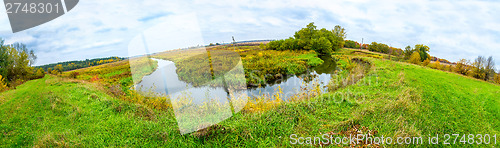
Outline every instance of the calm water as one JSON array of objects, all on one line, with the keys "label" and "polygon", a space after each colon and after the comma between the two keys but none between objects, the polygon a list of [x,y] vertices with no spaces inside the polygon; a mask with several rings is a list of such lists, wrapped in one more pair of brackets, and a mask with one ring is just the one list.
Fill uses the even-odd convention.
[{"label": "calm water", "polygon": [[[194,98],[218,98],[222,102],[227,102],[227,98],[228,94],[223,87],[213,87],[207,86],[195,87],[183,81],[179,80],[174,62],[160,59],[153,59],[158,61],[158,69],[151,74],[144,77],[140,83],[136,85],[136,89],[142,91],[151,91],[162,94],[169,94],[171,98],[175,98],[181,95],[188,95]],[[263,94],[274,95],[280,87],[285,98],[299,92],[301,87],[311,86],[314,81],[305,81],[304,78],[314,78],[316,82],[320,82],[320,86],[324,87],[331,79],[331,74],[337,70],[337,64],[332,58],[326,57],[320,57],[325,61],[323,64],[311,69],[304,75],[284,77],[276,81],[260,87],[250,87],[245,90],[239,90],[238,93],[245,93],[249,96],[260,96]]]}]

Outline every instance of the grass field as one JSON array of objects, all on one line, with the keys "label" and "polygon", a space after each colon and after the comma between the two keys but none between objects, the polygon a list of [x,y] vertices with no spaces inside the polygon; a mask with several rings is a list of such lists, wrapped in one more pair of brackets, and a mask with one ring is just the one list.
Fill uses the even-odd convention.
[{"label": "grass field", "polygon": [[[446,134],[488,134],[492,136],[500,133],[500,86],[455,74],[410,64],[386,60],[380,55],[344,49],[332,57],[338,58],[342,67],[356,71],[358,66],[351,61],[354,57],[370,63],[369,70],[359,73],[339,75],[332,81],[331,85],[341,84],[356,79],[355,83],[343,86],[324,94],[297,94],[295,99],[285,102],[279,100],[280,95],[257,98],[247,104],[243,110],[225,121],[195,133],[184,135],[179,133],[172,109],[156,109],[140,103],[124,101],[107,93],[107,88],[99,84],[47,75],[45,78],[27,82],[16,89],[0,93],[0,147],[9,147],[24,146],[28,147],[77,146],[99,147],[106,146],[128,147],[145,146],[201,146],[212,147],[216,146],[239,147],[289,147],[293,141],[292,133],[303,137],[320,137],[325,134],[341,136],[351,132],[370,133],[374,137],[423,137],[423,144],[408,146],[421,147],[429,147],[427,137]],[[489,145],[451,145],[455,147],[471,146],[476,147],[499,147],[492,139]],[[259,52],[249,50],[252,56],[259,55]],[[107,75],[114,75],[121,72],[110,71]],[[314,90],[304,90],[304,92],[318,92]],[[385,146],[406,146],[404,145],[381,145]]]}]

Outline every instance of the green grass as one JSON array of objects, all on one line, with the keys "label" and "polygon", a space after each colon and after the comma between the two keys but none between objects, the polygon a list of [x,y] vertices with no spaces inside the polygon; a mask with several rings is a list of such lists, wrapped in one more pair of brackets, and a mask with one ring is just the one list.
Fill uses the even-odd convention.
[{"label": "green grass", "polygon": [[[342,60],[358,57],[370,62],[372,67],[357,83],[343,87],[334,92],[329,92],[315,97],[285,102],[264,103],[259,107],[272,106],[255,112],[255,103],[248,104],[241,112],[222,122],[205,130],[192,134],[180,135],[172,110],[157,110],[118,99],[110,96],[97,84],[63,79],[52,76],[27,82],[16,89],[0,93],[0,147],[35,146],[87,146],[92,147],[115,146],[121,147],[134,146],[183,146],[196,147],[200,146],[213,147],[225,146],[230,147],[290,147],[290,134],[312,137],[331,132],[337,133],[351,129],[356,125],[364,126],[371,130],[379,131],[374,136],[394,137],[419,136],[424,137],[424,145],[409,145],[415,147],[429,147],[427,137],[439,134],[500,134],[500,86],[455,74],[419,66],[376,58],[377,55],[353,54],[347,49],[334,56],[342,57]],[[456,147],[491,147],[500,145],[450,145]],[[382,145],[391,147],[405,145]],[[130,78],[118,81],[131,81]]]}]

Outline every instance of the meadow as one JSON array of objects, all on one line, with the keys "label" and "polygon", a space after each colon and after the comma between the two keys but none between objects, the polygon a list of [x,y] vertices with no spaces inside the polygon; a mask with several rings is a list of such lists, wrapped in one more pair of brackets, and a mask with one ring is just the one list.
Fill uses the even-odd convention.
[{"label": "meadow", "polygon": [[[386,144],[378,145],[331,145],[344,147],[351,146],[390,146],[430,147],[426,137],[447,134],[481,134],[498,135],[500,130],[500,86],[460,75],[411,64],[389,60],[386,55],[350,49],[342,49],[331,56],[339,61],[342,71],[337,73],[329,84],[329,91],[323,94],[317,86],[310,90],[303,90],[286,101],[282,100],[283,92],[268,96],[251,98],[241,111],[224,121],[197,132],[184,135],[180,134],[173,110],[167,98],[162,99],[142,97],[128,90],[123,98],[112,88],[119,83],[123,89],[133,84],[133,79],[127,70],[128,62],[122,61],[68,72],[60,76],[48,75],[42,79],[29,81],[16,89],[0,93],[0,147],[81,147],[85,146],[96,147],[172,146],[185,147],[245,147],[325,146],[331,144],[291,145],[294,141],[293,135],[304,137],[320,137],[324,134],[342,136],[352,133],[371,134],[372,137],[424,137],[423,144],[411,145]],[[241,56],[245,70],[263,66],[267,68],[266,72],[289,74],[301,71],[296,64],[312,66],[320,62],[312,52],[304,51],[289,53],[282,51],[260,50],[253,46],[254,49],[241,49],[237,51]],[[497,147],[499,143],[465,145],[457,142],[453,147]],[[267,63],[259,62],[272,57],[276,62]],[[155,67],[142,69],[144,75],[152,71]],[[78,72],[76,79],[68,77],[74,72]],[[277,64],[284,67],[273,69]]]}]

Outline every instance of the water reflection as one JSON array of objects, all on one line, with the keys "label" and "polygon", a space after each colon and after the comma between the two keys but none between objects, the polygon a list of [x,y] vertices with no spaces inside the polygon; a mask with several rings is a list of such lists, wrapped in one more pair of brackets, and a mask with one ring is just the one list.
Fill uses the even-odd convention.
[{"label": "water reflection", "polygon": [[[165,95],[169,94],[171,98],[177,98],[183,95],[188,95],[193,98],[198,98],[215,99],[221,102],[228,102],[227,98],[222,97],[228,95],[228,90],[238,95],[238,92],[246,93],[250,96],[262,96],[263,94],[270,95],[276,94],[279,87],[286,97],[298,93],[302,87],[312,87],[313,79],[317,81],[322,88],[330,81],[332,75],[337,69],[337,64],[335,60],[328,56],[320,56],[324,63],[311,69],[304,74],[296,76],[285,76],[273,82],[268,82],[265,86],[255,87],[250,87],[241,91],[237,89],[229,89],[222,86],[213,86],[207,85],[195,86],[180,79],[180,78],[176,71],[177,69],[174,62],[160,59],[152,59],[158,62],[158,69],[151,74],[144,77],[140,83],[136,85],[136,89],[140,91],[151,91]],[[226,84],[224,77],[219,77],[217,81],[222,81]],[[198,104],[203,102],[203,100],[197,99],[194,103]]]}]

